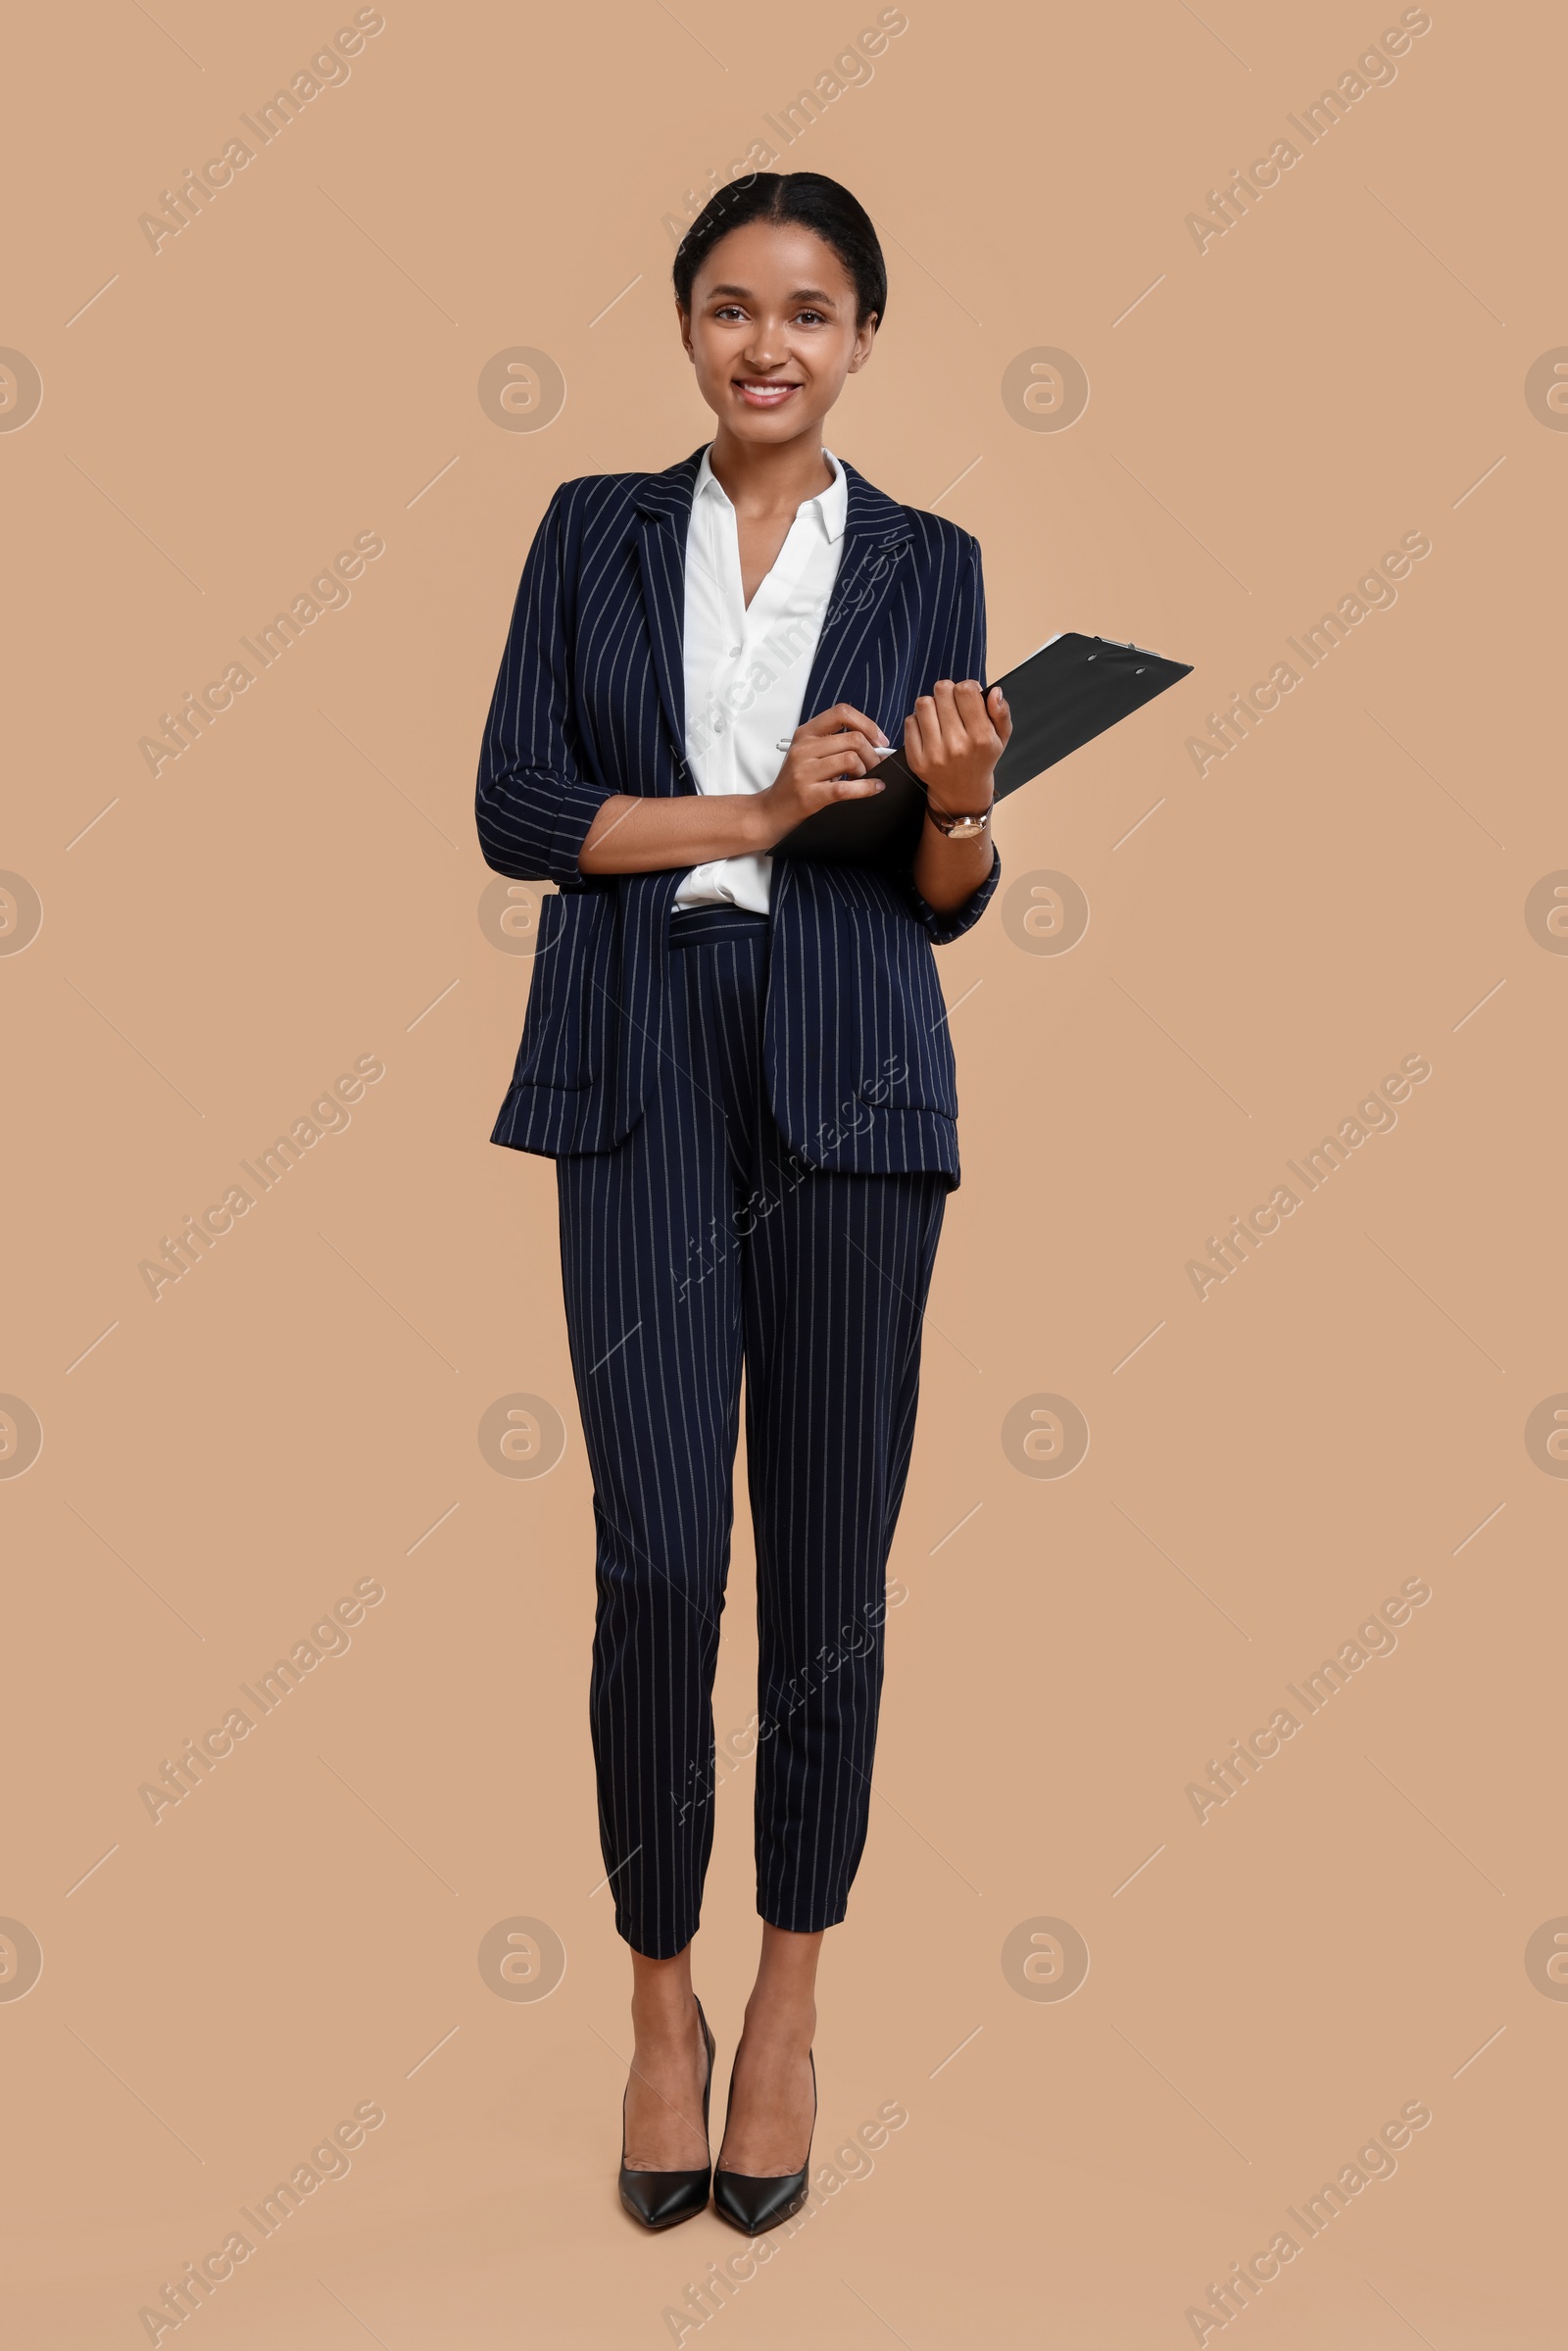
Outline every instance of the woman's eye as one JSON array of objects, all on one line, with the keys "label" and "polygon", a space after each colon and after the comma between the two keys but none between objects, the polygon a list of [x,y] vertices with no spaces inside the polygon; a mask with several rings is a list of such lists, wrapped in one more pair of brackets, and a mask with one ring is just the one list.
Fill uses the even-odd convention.
[{"label": "woman's eye", "polygon": [[812,310],[804,310],[796,315],[798,321],[805,321],[812,323],[818,323],[823,322],[823,315]]}]

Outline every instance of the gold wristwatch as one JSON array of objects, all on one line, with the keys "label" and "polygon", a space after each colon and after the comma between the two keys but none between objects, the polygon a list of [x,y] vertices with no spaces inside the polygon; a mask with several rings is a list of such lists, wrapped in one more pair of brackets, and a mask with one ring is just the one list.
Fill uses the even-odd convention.
[{"label": "gold wristwatch", "polygon": [[945,837],[955,840],[968,840],[978,838],[989,830],[991,808],[977,813],[957,813],[939,810],[927,801],[926,812],[933,824]]}]

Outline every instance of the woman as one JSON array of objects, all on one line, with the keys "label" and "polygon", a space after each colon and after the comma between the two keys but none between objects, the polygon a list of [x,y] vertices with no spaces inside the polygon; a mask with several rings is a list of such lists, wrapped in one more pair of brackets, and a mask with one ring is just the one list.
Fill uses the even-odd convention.
[{"label": "woman", "polygon": [[[998,883],[987,813],[1010,721],[999,689],[983,696],[984,604],[977,543],[950,521],[898,505],[822,447],[823,418],[869,356],[886,307],[886,269],[870,220],[846,189],[816,173],[758,174],[714,195],[679,246],[673,273],[681,339],[716,426],[711,444],[663,473],[585,477],[556,491],[528,556],[487,727],[476,802],[483,853],[503,874],[560,885],[544,903],[521,1051],[492,1140],[556,1157],[567,1337],[594,1486],[598,1602],[590,1704],[605,1869],[632,1958],[635,2050],[623,2109],[621,2201],[647,2228],[670,2227],[708,2204],[755,2235],[803,2203],[815,2107],[813,1986],[822,1933],[841,1919],[864,1840],[882,1667],[886,1566],[913,1441],[921,1323],[947,1193],[958,1183],[954,1060],[931,949],[972,927]],[[755,1823],[762,1952],[733,2068],[724,2138],[711,2180],[707,2123],[714,2049],[689,1965],[713,1827],[712,1685],[728,1558],[742,1367],[760,1639]],[[912,858],[890,872],[769,856],[785,833],[828,803],[870,795],[893,725],[931,801]]]}]

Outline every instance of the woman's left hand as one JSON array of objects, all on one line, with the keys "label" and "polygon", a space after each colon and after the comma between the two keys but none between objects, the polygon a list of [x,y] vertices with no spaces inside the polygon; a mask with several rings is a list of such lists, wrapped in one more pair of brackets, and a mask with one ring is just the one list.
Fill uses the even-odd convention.
[{"label": "woman's left hand", "polygon": [[978,814],[991,806],[995,767],[1011,734],[1011,719],[1001,686],[993,686],[987,697],[976,680],[955,681],[937,680],[932,694],[919,697],[906,724],[904,750],[910,768],[926,786],[933,807],[946,813]]}]

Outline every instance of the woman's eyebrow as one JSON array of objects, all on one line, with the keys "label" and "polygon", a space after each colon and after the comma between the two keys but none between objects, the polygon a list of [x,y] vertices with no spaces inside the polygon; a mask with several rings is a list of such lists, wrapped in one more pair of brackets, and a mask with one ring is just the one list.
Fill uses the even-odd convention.
[{"label": "woman's eyebrow", "polygon": [[[836,307],[834,297],[819,288],[807,287],[794,290],[786,299],[792,303],[809,300],[831,307]],[[736,284],[720,284],[710,289],[709,299],[731,298],[754,299],[753,289]]]}]

